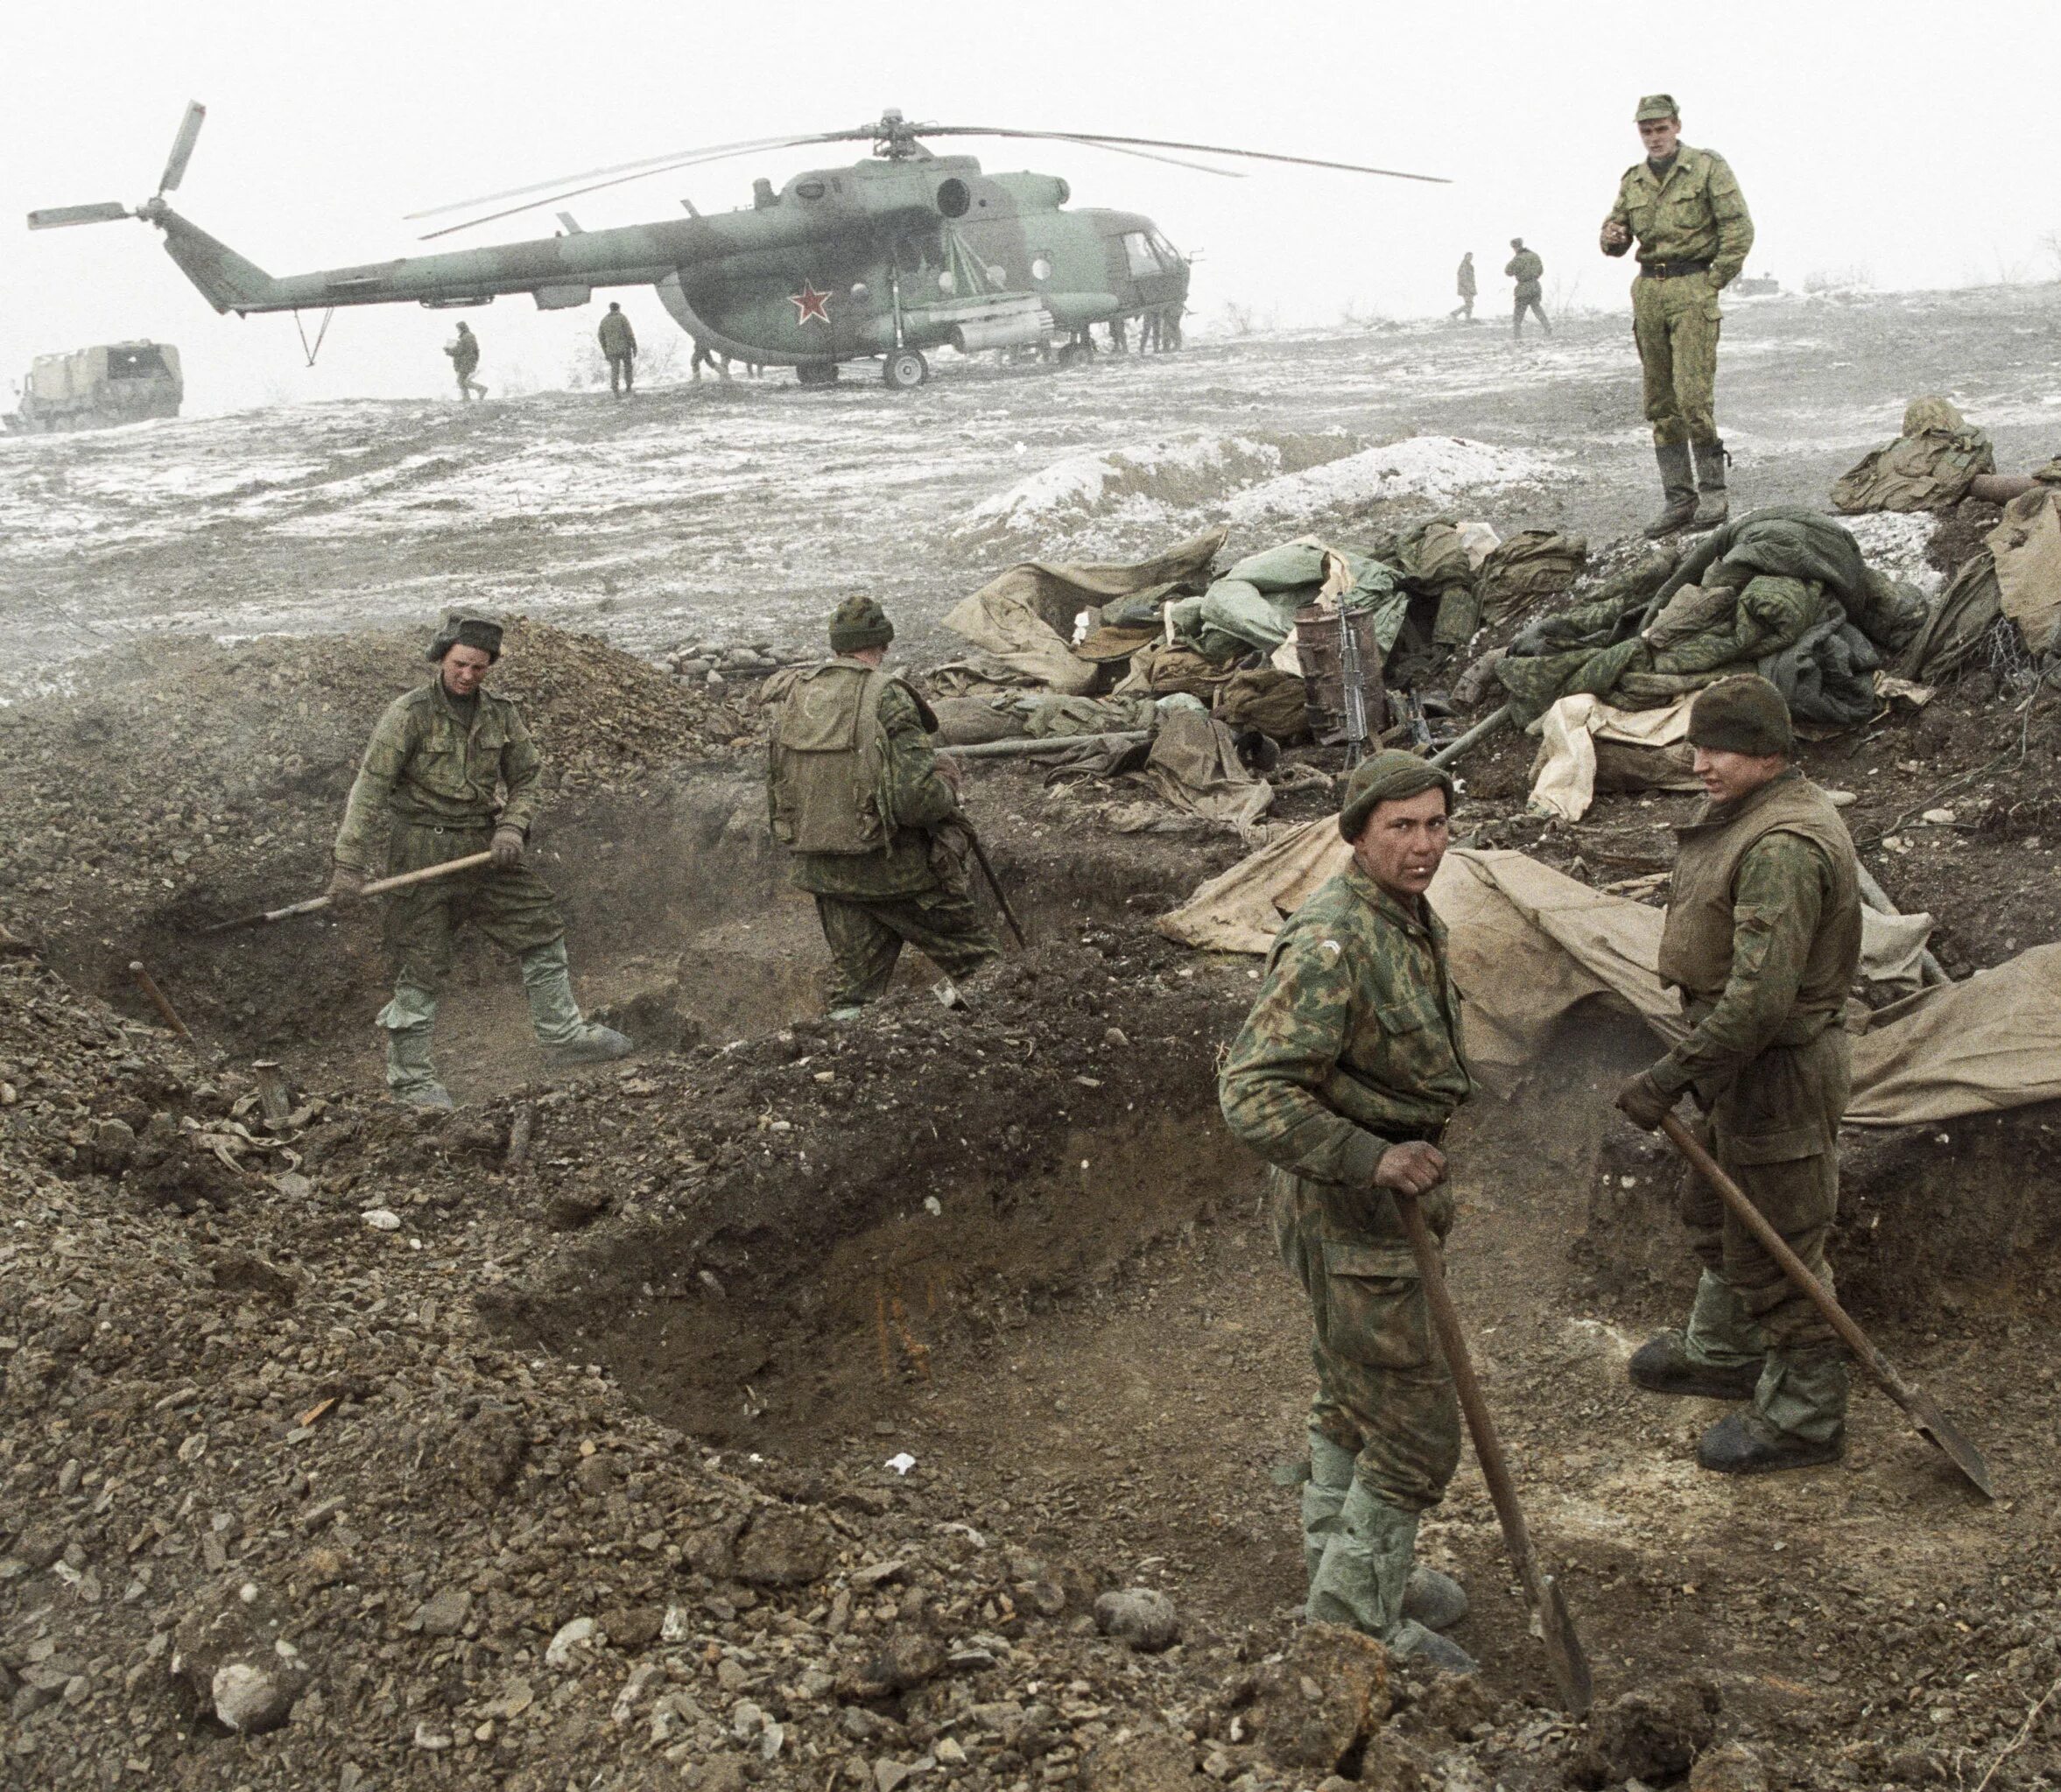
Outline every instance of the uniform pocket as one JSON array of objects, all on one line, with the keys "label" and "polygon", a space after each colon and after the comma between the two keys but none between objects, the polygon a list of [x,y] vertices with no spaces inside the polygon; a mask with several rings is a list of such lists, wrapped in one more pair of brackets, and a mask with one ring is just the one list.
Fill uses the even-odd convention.
[{"label": "uniform pocket", "polygon": [[1394,1251],[1326,1242],[1323,1250],[1326,1290],[1322,1342],[1326,1351],[1342,1360],[1376,1368],[1404,1369],[1420,1367],[1431,1360],[1432,1348],[1428,1309],[1417,1275],[1398,1272]]}]

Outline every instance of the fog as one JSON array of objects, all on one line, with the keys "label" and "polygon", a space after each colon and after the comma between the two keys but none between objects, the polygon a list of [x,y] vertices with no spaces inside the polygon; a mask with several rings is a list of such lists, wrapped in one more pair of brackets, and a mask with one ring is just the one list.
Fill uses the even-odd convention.
[{"label": "fog", "polygon": [[[2046,179],[2061,12],[2041,3],[1956,16],[1917,4],[1523,5],[1047,4],[1023,9],[822,4],[410,6],[381,0],[334,8],[89,4],[7,11],[0,60],[10,76],[0,158],[0,374],[11,387],[36,353],[140,335],[177,342],[186,361],[190,412],[327,398],[443,393],[451,319],[407,306],[339,313],[311,369],[290,317],[217,318],[136,221],[29,235],[20,221],[30,207],[148,196],[189,98],[210,109],[177,207],[272,273],[285,274],[416,252],[416,208],[680,147],[858,124],[896,105],[914,119],[1168,137],[1366,162],[1448,177],[1442,186],[1250,164],[1233,180],[1063,144],[963,143],[992,172],[1028,166],[1066,177],[1078,203],[1143,209],[1185,250],[1201,251],[1190,301],[1194,328],[1222,327],[1228,306],[1283,327],[1443,313],[1461,250],[1475,252],[1487,314],[1505,308],[1507,239],[1520,234],[1546,258],[1548,307],[1622,308],[1628,269],[1597,254],[1594,230],[1638,144],[1630,117],[1639,94],[1665,88],[1680,101],[1685,140],[1724,152],[1741,179],[1759,230],[1750,271],[1891,289],[2054,279],[2061,206]],[[586,228],[749,203],[751,180],[853,158],[823,148],[745,157],[566,201]],[[564,384],[603,306],[545,314],[508,297],[469,315],[487,349],[481,376],[505,394]],[[550,234],[550,207],[433,246],[456,247]],[[651,293],[619,292],[648,346],[673,330]]]}]

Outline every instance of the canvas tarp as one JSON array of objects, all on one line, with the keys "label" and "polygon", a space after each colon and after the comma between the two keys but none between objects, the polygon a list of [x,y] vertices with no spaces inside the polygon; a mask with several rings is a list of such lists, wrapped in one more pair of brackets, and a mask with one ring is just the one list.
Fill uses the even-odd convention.
[{"label": "canvas tarp", "polygon": [[1013,566],[947,612],[943,623],[978,649],[1040,685],[1069,695],[1087,693],[1098,677],[1100,666],[1075,656],[1068,645],[1078,613],[1150,588],[1197,581],[1204,575],[1227,536],[1227,529],[1209,530],[1151,560],[1123,565],[1068,566],[1031,562]]},{"label": "canvas tarp", "polygon": [[1529,805],[1533,811],[1570,823],[1581,820],[1593,800],[1598,767],[1597,741],[1607,741],[1658,749],[1685,741],[1693,697],[1684,696],[1664,708],[1642,711],[1620,710],[1590,693],[1561,698],[1534,727],[1543,738],[1542,764],[1536,768]]},{"label": "canvas tarp", "polygon": [[[1431,885],[1431,898],[1450,930],[1453,973],[1465,996],[1470,1054],[1485,1071],[1513,1073],[1537,1062],[1561,1015],[1587,999],[1602,996],[1671,1044],[1686,1031],[1678,997],[1661,984],[1656,967],[1664,916],[1659,909],[1593,889],[1517,852],[1452,849]],[[1856,1044],[1854,1088],[1846,1119],[1853,1124],[1903,1125],[2061,1097],[2061,946],[2044,946],[1961,984],[1934,990],[1887,1011]],[[1264,953],[1284,917],[1348,861],[1350,851],[1328,816],[1286,833],[1199,889],[1185,905],[1160,918],[1158,931],[1178,942],[1206,950]],[[1872,975],[1914,967],[1927,918],[1864,913],[1863,968]]]},{"label": "canvas tarp", "polygon": [[1935,396],[1915,399],[1907,406],[1901,437],[1868,454],[1834,484],[1830,496],[1835,508],[1841,512],[1944,510],[1952,508],[1964,497],[1973,477],[1995,471],[1993,446],[1986,432],[1968,425],[1960,412],[1945,398]]},{"label": "canvas tarp", "polygon": [[2007,504],[2003,517],[1985,538],[1994,558],[2001,612],[2018,624],[2029,650],[2038,655],[2054,647],[2057,624],[2061,622],[2061,494],[2043,488],[2025,494]]}]

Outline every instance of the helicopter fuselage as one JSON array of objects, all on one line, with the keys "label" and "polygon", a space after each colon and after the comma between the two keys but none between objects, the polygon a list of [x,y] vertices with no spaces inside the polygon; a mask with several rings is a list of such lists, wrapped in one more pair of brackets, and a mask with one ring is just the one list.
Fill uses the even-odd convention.
[{"label": "helicopter fuselage", "polygon": [[878,158],[797,175],[777,192],[761,181],[753,207],[721,214],[599,230],[274,278],[157,200],[139,214],[164,231],[167,252],[218,312],[243,313],[412,302],[438,309],[475,306],[526,293],[544,310],[584,306],[598,288],[651,285],[680,326],[716,350],[759,362],[817,369],[902,348],[1024,346],[1186,299],[1190,267],[1147,218],[1132,213],[1068,209],[1066,181],[1031,172],[985,175],[973,157]]}]

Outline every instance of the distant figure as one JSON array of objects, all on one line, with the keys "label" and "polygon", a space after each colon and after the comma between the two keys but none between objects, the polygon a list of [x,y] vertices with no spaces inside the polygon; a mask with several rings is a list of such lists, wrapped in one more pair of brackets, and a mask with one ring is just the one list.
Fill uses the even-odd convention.
[{"label": "distant figure", "polygon": [[1456,291],[1461,303],[1449,315],[1449,319],[1461,319],[1474,322],[1474,306],[1478,290],[1472,251],[1463,253],[1456,275]]},{"label": "distant figure", "polygon": [[1520,338],[1527,309],[1535,316],[1548,337],[1551,334],[1551,326],[1541,306],[1544,260],[1534,251],[1526,249],[1522,237],[1510,239],[1510,246],[1516,252],[1505,269],[1505,275],[1516,280],[1513,334]]},{"label": "distant figure", "polygon": [[597,333],[599,344],[608,362],[611,393],[630,396],[634,392],[634,362],[638,349],[630,320],[623,313],[619,303],[611,302],[608,311],[601,322]]},{"label": "distant figure", "polygon": [[1109,348],[1112,354],[1121,355],[1128,353],[1127,331],[1127,320],[1120,315],[1109,320],[1107,326],[1109,341]]},{"label": "distant figure", "polygon": [[1161,325],[1164,306],[1152,306],[1144,310],[1139,316],[1138,348],[1141,355],[1158,352],[1161,348]]},{"label": "distant figure", "polygon": [[457,324],[457,333],[453,341],[445,345],[444,351],[452,360],[461,398],[468,402],[475,397],[483,399],[487,392],[487,387],[473,379],[480,359],[480,344],[468,324],[461,320]]},{"label": "distant figure", "polygon": [[1182,325],[1185,310],[1183,303],[1175,300],[1160,308],[1158,328],[1159,346],[1163,351],[1176,351],[1183,347]]}]

